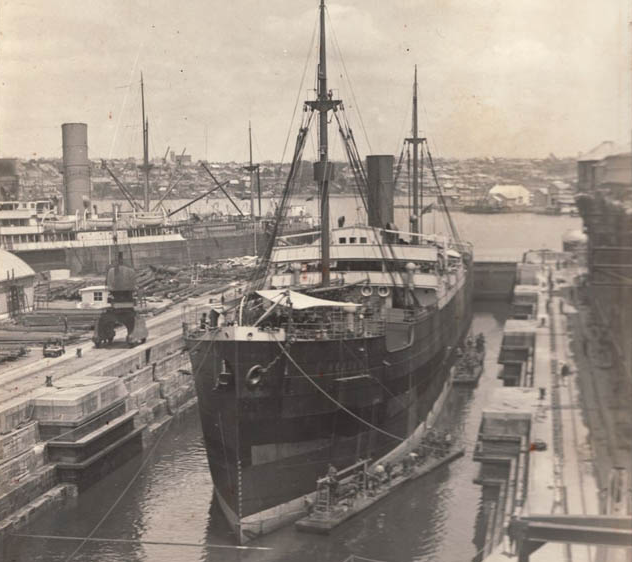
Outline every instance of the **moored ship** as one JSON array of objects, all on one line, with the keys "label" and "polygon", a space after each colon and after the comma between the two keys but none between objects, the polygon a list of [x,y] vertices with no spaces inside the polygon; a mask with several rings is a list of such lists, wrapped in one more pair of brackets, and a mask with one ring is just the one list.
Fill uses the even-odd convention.
[{"label": "moored ship", "polygon": [[[304,514],[308,497],[331,464],[340,471],[361,459],[384,459],[401,453],[414,444],[431,422],[449,387],[449,372],[471,323],[472,272],[472,247],[460,241],[441,195],[451,233],[445,236],[422,234],[423,200],[418,182],[419,149],[432,167],[432,158],[425,139],[417,131],[417,82],[415,70],[412,136],[408,140],[413,151],[412,215],[410,228],[399,230],[394,224],[393,156],[374,155],[361,162],[342,104],[327,87],[325,7],[321,0],[318,82],[315,100],[305,102],[303,117],[272,240],[251,283],[238,303],[211,309],[203,317],[193,310],[184,323],[184,334],[194,374],[205,443],[216,496],[240,542],[246,542]],[[313,168],[319,191],[321,229],[310,236],[283,235],[279,228],[293,188],[311,122],[318,120],[319,158]],[[366,212],[367,224],[346,225],[341,216],[335,229],[330,226],[328,189],[335,170],[328,153],[328,118],[336,119]]]}]

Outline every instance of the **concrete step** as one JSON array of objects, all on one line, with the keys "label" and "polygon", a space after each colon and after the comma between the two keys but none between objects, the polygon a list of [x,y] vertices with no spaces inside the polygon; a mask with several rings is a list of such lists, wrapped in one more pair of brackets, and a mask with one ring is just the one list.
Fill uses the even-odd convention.
[{"label": "concrete step", "polygon": [[35,471],[42,467],[45,462],[45,448],[44,444],[40,444],[4,462],[0,463],[0,495],[9,491]]},{"label": "concrete step", "polygon": [[14,533],[26,525],[33,519],[43,511],[60,504],[71,498],[76,497],[77,493],[76,487],[71,484],[58,484],[47,490],[13,512],[8,516],[0,519],[0,540],[9,533]]},{"label": "concrete step", "polygon": [[0,495],[0,520],[5,518],[23,507],[58,484],[56,468],[53,464],[47,464],[34,470],[31,474],[24,478],[15,486],[11,490]]}]

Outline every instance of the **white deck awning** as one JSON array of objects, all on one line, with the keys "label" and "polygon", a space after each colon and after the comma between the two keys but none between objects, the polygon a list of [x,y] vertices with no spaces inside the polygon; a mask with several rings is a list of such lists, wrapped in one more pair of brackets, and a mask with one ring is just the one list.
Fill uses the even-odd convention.
[{"label": "white deck awning", "polygon": [[350,302],[335,301],[317,298],[297,292],[288,290],[261,290],[256,293],[271,302],[285,306],[289,306],[290,302],[293,309],[298,310],[321,307],[345,308],[355,309],[362,305]]}]

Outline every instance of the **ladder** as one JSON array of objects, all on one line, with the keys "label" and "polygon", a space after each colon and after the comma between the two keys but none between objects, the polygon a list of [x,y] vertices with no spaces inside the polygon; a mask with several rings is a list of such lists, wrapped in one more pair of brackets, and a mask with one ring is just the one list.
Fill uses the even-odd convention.
[{"label": "ladder", "polygon": [[314,515],[318,517],[327,517],[330,511],[330,487],[326,482],[318,486],[317,493],[316,503],[314,507]]},{"label": "ladder", "polygon": [[41,281],[36,284],[34,288],[34,309],[44,308],[48,308],[50,299],[50,281],[46,280],[47,281]]},{"label": "ladder", "polygon": [[26,295],[23,286],[15,284],[11,284],[9,287],[9,293],[8,312],[11,317],[15,317],[26,311],[28,307],[26,299]]}]

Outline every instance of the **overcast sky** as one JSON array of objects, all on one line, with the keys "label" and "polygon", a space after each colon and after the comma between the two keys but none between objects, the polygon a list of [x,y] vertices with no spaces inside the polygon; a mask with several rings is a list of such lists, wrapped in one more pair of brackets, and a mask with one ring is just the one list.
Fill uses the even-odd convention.
[{"label": "overcast sky", "polygon": [[[281,158],[317,15],[317,0],[151,0],[0,0],[0,153],[3,157],[61,156],[61,123],[87,122],[91,158],[141,155],[139,76],[144,71],[152,156],[162,156],[168,146],[180,153],[184,148],[195,159],[246,160],[248,119],[253,123],[255,160]],[[437,155],[446,157],[575,155],[607,139],[629,143],[631,123],[629,8],[624,0],[330,0],[327,8],[357,102],[357,107],[329,33],[330,84],[344,99],[363,155],[369,152],[358,116],[359,109],[373,153],[399,153],[402,138],[409,133],[411,84],[414,64],[418,64],[421,101],[420,122]],[[300,100],[314,84],[316,45],[314,41]],[[338,144],[333,156],[343,157]]]}]

